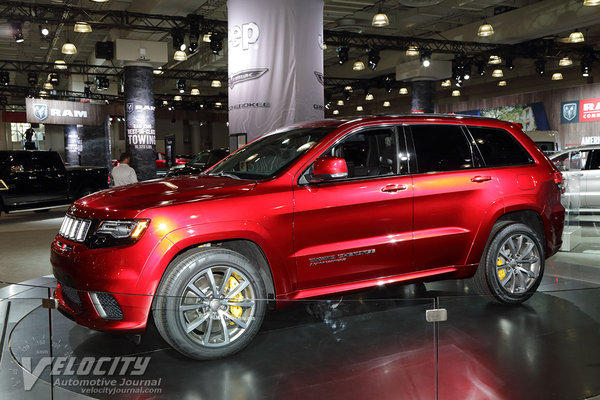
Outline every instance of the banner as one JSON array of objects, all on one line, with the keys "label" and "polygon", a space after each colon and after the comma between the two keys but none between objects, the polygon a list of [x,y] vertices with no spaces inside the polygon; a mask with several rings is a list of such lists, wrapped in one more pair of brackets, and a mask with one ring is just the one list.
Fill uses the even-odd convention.
[{"label": "banner", "polygon": [[492,108],[459,112],[456,114],[473,115],[499,119],[505,121],[522,124],[524,132],[533,131],[546,131],[550,130],[548,121],[543,102],[522,104],[519,105],[496,107]]},{"label": "banner", "polygon": [[576,100],[561,103],[561,123],[587,122],[600,121],[600,98],[596,98],[594,99]]},{"label": "banner", "polygon": [[322,119],[324,115],[323,96],[323,52],[322,48],[323,0],[228,0],[228,54],[229,76],[228,82],[229,104],[229,134],[247,134],[248,142],[274,129],[299,121]]},{"label": "banner", "polygon": [[109,109],[103,105],[87,103],[31,98],[26,98],[26,106],[27,122],[32,123],[36,123],[66,125],[102,125]]}]

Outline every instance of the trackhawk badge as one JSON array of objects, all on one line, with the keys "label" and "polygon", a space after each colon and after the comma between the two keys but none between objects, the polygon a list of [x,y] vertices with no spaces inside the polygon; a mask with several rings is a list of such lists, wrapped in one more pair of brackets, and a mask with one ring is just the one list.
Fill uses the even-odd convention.
[{"label": "trackhawk badge", "polygon": [[318,82],[322,85],[324,85],[323,74],[323,73],[316,71],[314,71],[314,73],[316,77]]},{"label": "trackhawk badge", "polygon": [[46,104],[35,104],[33,105],[34,109],[34,116],[38,119],[42,121],[46,120],[49,116],[48,107]]},{"label": "trackhawk badge", "polygon": [[250,69],[241,71],[233,74],[229,76],[228,80],[229,88],[233,88],[236,84],[252,80],[259,78],[270,70],[267,68],[257,68],[255,69]]}]

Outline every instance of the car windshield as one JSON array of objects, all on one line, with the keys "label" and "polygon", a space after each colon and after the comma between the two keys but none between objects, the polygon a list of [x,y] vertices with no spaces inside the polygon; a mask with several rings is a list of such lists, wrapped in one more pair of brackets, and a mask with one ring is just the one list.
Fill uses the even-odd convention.
[{"label": "car windshield", "polygon": [[289,166],[295,160],[315,145],[329,133],[333,131],[336,127],[313,127],[311,128],[302,128],[279,132],[267,135],[247,145],[228,158],[214,167],[208,174],[213,175],[225,175],[245,179],[263,179],[272,178]]},{"label": "car windshield", "polygon": [[198,166],[202,167],[206,165],[208,161],[210,156],[210,152],[203,152],[198,154],[193,158],[193,159],[188,162],[189,165]]}]

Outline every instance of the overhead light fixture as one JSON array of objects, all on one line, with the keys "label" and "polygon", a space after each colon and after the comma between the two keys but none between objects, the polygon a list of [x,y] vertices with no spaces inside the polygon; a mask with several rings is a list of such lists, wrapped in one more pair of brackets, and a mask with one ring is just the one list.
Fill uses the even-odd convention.
[{"label": "overhead light fixture", "polygon": [[559,66],[571,66],[573,63],[572,59],[569,57],[563,57],[559,62]]},{"label": "overhead light fixture", "polygon": [[178,79],[176,82],[176,88],[179,92],[180,93],[185,93],[186,83],[185,79]]},{"label": "overhead light fixture", "polygon": [[50,39],[48,37],[50,33],[50,31],[48,27],[43,25],[39,25],[39,31],[41,39],[46,40]]},{"label": "overhead light fixture", "polygon": [[53,90],[54,88],[53,84],[50,82],[45,82],[43,85],[43,89],[48,90]]},{"label": "overhead light fixture", "polygon": [[186,51],[178,50],[174,52],[174,54],[173,59],[176,61],[185,61],[187,60],[187,56],[185,52]]},{"label": "overhead light fixture", "polygon": [[570,34],[567,40],[570,43],[577,43],[584,42],[585,40],[583,33],[578,30],[576,30]]},{"label": "overhead light fixture", "polygon": [[591,73],[592,67],[592,61],[587,59],[582,59],[581,64],[582,77],[589,77]]},{"label": "overhead light fixture", "polygon": [[407,50],[406,51],[406,56],[419,56],[420,54],[420,52],[416,46],[409,46]]},{"label": "overhead light fixture", "polygon": [[367,50],[368,58],[368,63],[369,67],[373,70],[376,70],[378,64],[381,58],[379,54],[379,51],[374,49],[369,49]]},{"label": "overhead light fixture", "polygon": [[390,107],[391,105],[392,104],[388,101],[384,101],[383,106],[384,107]]},{"label": "overhead light fixture", "polygon": [[200,95],[200,92],[198,88],[192,88],[190,92],[190,94],[195,96]]},{"label": "overhead light fixture", "polygon": [[344,90],[350,92],[352,92],[353,91],[352,86],[348,85],[344,87]]},{"label": "overhead light fixture", "polygon": [[22,23],[20,22],[14,22],[16,23],[12,23],[12,31],[14,39],[16,43],[20,43],[24,42],[24,38],[22,28]]},{"label": "overhead light fixture", "polygon": [[584,6],[596,6],[600,5],[600,0],[584,0],[583,5]]},{"label": "overhead light fixture", "polygon": [[358,112],[362,112],[364,110],[362,106],[360,105],[356,107],[356,111]]},{"label": "overhead light fixture", "polygon": [[183,29],[179,28],[174,28],[171,30],[171,34],[173,42],[173,48],[177,51],[185,51],[186,47],[184,40],[184,33]]},{"label": "overhead light fixture", "polygon": [[507,86],[507,81],[503,80],[502,80],[498,82],[498,86],[504,87],[502,86]]},{"label": "overhead light fixture", "polygon": [[97,76],[96,79],[96,89],[102,91],[107,91],[110,85],[110,82],[108,78],[104,76]]},{"label": "overhead light fixture", "polygon": [[369,92],[368,91],[365,97],[365,100],[368,101],[372,101],[374,98],[373,94]]},{"label": "overhead light fixture", "polygon": [[341,100],[338,100],[336,104],[339,106],[343,106],[344,104],[344,100],[340,99]]},{"label": "overhead light fixture", "polygon": [[89,23],[79,21],[81,22],[76,22],[74,26],[74,32],[83,33],[88,33],[92,32],[92,28]]},{"label": "overhead light fixture", "polygon": [[358,60],[354,62],[353,66],[353,70],[356,71],[360,71],[365,69],[365,65],[364,64],[361,60]]},{"label": "overhead light fixture", "polygon": [[399,94],[402,95],[407,95],[408,93],[408,89],[405,87],[401,87],[399,90]]},{"label": "overhead light fixture", "polygon": [[4,71],[0,71],[0,86],[8,86],[10,82],[10,76],[8,72]]},{"label": "overhead light fixture", "polygon": [[502,59],[500,56],[496,55],[490,55],[488,62],[488,63],[493,65],[497,64],[501,64],[502,63]]},{"label": "overhead light fixture", "polygon": [[55,60],[54,64],[54,68],[58,70],[64,70],[68,69],[68,66],[67,66],[65,61],[63,60]]},{"label": "overhead light fixture", "polygon": [[336,49],[338,61],[338,64],[343,64],[348,61],[349,54],[349,50],[347,46],[341,46]]},{"label": "overhead light fixture", "polygon": [[422,50],[420,59],[421,61],[421,65],[426,68],[430,66],[431,64],[431,51],[427,50]]},{"label": "overhead light fixture", "polygon": [[494,69],[494,71],[492,73],[492,77],[497,77],[495,78],[503,77],[503,73],[502,69]]},{"label": "overhead light fixture", "polygon": [[37,78],[37,73],[33,72],[29,72],[28,75],[28,85],[30,86],[34,86],[37,84],[38,76]]},{"label": "overhead light fixture", "polygon": [[514,68],[514,58],[511,56],[507,56],[506,59],[505,65],[508,70],[513,70]]},{"label": "overhead light fixture", "polygon": [[203,42],[210,43],[211,41],[211,34],[213,33],[209,32],[204,34],[203,35]]},{"label": "overhead light fixture", "polygon": [[334,109],[332,113],[335,115],[338,115],[339,114],[339,110],[336,109],[335,111]]},{"label": "overhead light fixture", "polygon": [[444,87],[450,87],[451,85],[451,81],[450,79],[446,79],[441,82],[441,86]]},{"label": "overhead light fixture", "polygon": [[211,87],[216,87],[214,88],[221,87],[222,87],[222,84],[220,80],[213,80],[211,83]]},{"label": "overhead light fixture", "polygon": [[160,66],[154,69],[153,70],[153,74],[155,75],[159,75],[163,74],[164,70],[163,72],[162,66]]},{"label": "overhead light fixture", "polygon": [[67,39],[66,43],[64,43],[61,49],[61,52],[66,55],[72,55],[77,54],[77,50],[76,46]]},{"label": "overhead light fixture", "polygon": [[91,1],[99,3],[104,3],[110,1],[108,0],[91,0]]},{"label": "overhead light fixture", "polygon": [[491,24],[487,23],[487,21],[483,21],[485,23],[480,26],[479,26],[477,35],[481,37],[485,37],[490,36],[494,34],[494,30]]},{"label": "overhead light fixture", "polygon": [[535,61],[535,67],[536,73],[540,75],[544,75],[545,71],[545,64],[546,64],[545,60],[541,60],[541,59]]},{"label": "overhead light fixture", "polygon": [[162,103],[163,107],[165,105],[168,105],[169,104],[167,100],[163,100]]},{"label": "overhead light fixture", "polygon": [[222,107],[222,102],[216,102],[214,103],[215,107]]},{"label": "overhead light fixture", "polygon": [[554,81],[559,80],[563,80],[563,76],[562,73],[558,72],[557,73],[553,73],[552,78],[550,78]]},{"label": "overhead light fixture", "polygon": [[351,92],[347,90],[344,90],[343,93],[344,99],[347,101],[349,101],[351,97]]},{"label": "overhead light fixture", "polygon": [[188,15],[189,27],[189,44],[188,51],[191,55],[196,52],[198,48],[198,44],[200,37],[200,16],[193,14]]},{"label": "overhead light fixture", "polygon": [[327,45],[328,44],[324,43],[322,45],[322,50],[326,50],[327,49]]},{"label": "overhead light fixture", "polygon": [[484,76],[486,72],[485,68],[485,64],[484,62],[480,62],[475,65],[477,65],[477,69],[478,73],[480,76]]},{"label": "overhead light fixture", "polygon": [[179,95],[175,95],[174,97],[174,101],[182,101],[182,96]]},{"label": "overhead light fixture", "polygon": [[210,39],[210,49],[213,54],[218,55],[219,53],[222,49],[223,48],[222,39],[219,33],[216,32],[211,34]]},{"label": "overhead light fixture", "polygon": [[58,74],[49,74],[48,77],[48,82],[49,82],[56,86],[59,85],[60,81]]},{"label": "overhead light fixture", "polygon": [[452,97],[457,97],[461,96],[461,94],[460,90],[453,90],[452,93]]},{"label": "overhead light fixture", "polygon": [[381,6],[380,6],[377,14],[375,14],[372,20],[372,26],[377,27],[382,27],[387,26],[389,25],[389,21],[388,16],[384,13],[382,11]]}]

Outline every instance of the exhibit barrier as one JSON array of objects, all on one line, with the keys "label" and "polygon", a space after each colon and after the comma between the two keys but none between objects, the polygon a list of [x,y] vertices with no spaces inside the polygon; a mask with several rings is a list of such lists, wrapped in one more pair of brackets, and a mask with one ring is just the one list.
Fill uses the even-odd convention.
[{"label": "exhibit barrier", "polygon": [[[514,306],[500,305],[485,297],[469,295],[468,280],[392,286],[326,299],[292,301],[279,311],[267,313],[262,327],[252,342],[237,354],[221,359],[206,361],[190,360],[171,348],[151,324],[142,337],[99,332],[77,325],[57,310],[54,295],[56,281],[50,277],[38,279],[34,284],[6,284],[0,291],[0,317],[3,352],[0,372],[5,382],[3,397],[14,399],[160,399],[183,398],[213,399],[320,398],[345,399],[493,399],[554,398],[587,399],[600,393],[598,373],[600,318],[600,285],[574,281],[564,282],[557,277],[547,276],[536,294],[524,304]],[[550,261],[545,268],[552,274],[553,265]],[[79,290],[80,297],[88,294]]]}]

